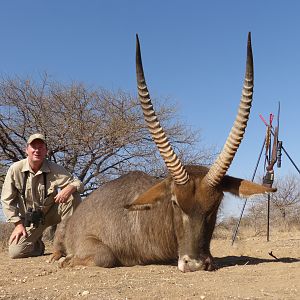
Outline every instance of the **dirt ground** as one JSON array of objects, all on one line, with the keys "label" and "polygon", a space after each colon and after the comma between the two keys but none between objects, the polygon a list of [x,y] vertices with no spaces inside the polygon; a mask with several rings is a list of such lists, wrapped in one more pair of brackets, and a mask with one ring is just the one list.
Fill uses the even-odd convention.
[{"label": "dirt ground", "polygon": [[[47,263],[51,249],[49,245],[46,249],[46,255],[42,257],[15,260],[9,259],[5,250],[0,252],[0,299],[75,299],[79,298],[88,299],[238,299],[300,299],[300,232],[292,232],[270,236],[270,241],[266,242],[266,237],[241,238],[231,245],[231,239],[216,239],[212,241],[212,252],[220,269],[213,272],[199,271],[191,273],[181,273],[175,265],[154,265],[116,268],[108,269],[93,267],[59,268],[57,263],[51,264]],[[269,255],[271,251],[276,258]]]}]

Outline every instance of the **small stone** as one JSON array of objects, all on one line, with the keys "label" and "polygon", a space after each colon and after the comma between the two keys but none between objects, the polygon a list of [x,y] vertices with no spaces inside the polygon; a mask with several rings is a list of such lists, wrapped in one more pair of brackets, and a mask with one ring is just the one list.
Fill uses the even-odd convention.
[{"label": "small stone", "polygon": [[82,296],[88,295],[89,293],[89,291],[83,291],[82,294]]}]

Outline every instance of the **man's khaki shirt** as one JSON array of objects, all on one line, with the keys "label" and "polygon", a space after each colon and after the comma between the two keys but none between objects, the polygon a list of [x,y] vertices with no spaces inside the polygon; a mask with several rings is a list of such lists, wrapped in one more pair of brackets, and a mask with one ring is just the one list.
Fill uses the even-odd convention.
[{"label": "man's khaki shirt", "polygon": [[[71,175],[65,168],[47,160],[44,161],[40,170],[36,173],[33,172],[29,164],[28,159],[24,159],[11,165],[7,173],[2,189],[1,199],[3,211],[8,222],[15,223],[24,218],[25,214],[24,200],[26,201],[26,207],[32,207],[36,208],[40,206],[44,207],[51,206],[54,202],[54,198],[58,191],[70,184],[76,187],[78,193],[74,192],[80,197],[79,193],[83,191],[83,185],[81,181]],[[22,196],[25,176],[25,172],[28,172],[28,176],[26,181],[25,200]],[[43,173],[46,173],[46,185],[47,193],[45,194],[44,179]],[[49,197],[45,199],[45,195]]]}]

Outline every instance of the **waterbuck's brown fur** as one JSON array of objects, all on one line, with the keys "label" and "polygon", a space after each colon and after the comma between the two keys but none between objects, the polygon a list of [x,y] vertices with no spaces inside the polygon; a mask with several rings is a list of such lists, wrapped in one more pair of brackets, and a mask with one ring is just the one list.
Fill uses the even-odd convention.
[{"label": "waterbuck's brown fur", "polygon": [[225,191],[240,197],[247,197],[257,194],[276,191],[276,189],[267,187],[245,180],[225,175],[243,137],[249,115],[252,100],[253,80],[253,67],[251,42],[249,33],[247,56],[246,73],[241,102],[236,120],[223,149],[216,161],[210,168],[199,166],[183,166],[173,150],[156,117],[150,98],[145,80],[142,66],[139,42],[137,38],[137,79],[139,96],[147,125],[171,175],[165,179],[158,180],[142,172],[132,172],[106,184],[91,194],[87,199],[82,202],[70,219],[60,225],[55,236],[53,260],[57,260],[63,256],[67,256],[62,265],[95,265],[104,267],[125,266],[163,262],[178,259],[178,267],[182,272],[195,271],[200,269],[211,270],[216,269],[210,251],[210,243],[215,225],[218,209]]}]

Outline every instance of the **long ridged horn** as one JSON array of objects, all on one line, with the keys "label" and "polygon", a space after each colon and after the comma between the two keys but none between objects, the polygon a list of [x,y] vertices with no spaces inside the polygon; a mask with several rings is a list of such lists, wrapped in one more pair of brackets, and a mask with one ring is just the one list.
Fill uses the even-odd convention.
[{"label": "long ridged horn", "polygon": [[247,59],[245,76],[241,99],[237,115],[233,126],[222,150],[218,157],[203,180],[211,187],[217,186],[219,184],[229,168],[232,161],[243,138],[249,117],[251,107],[253,92],[254,80],[253,65],[253,61],[251,41],[251,34],[249,31],[248,35],[247,54]]},{"label": "long ridged horn", "polygon": [[156,144],[162,157],[176,184],[183,185],[189,180],[189,176],[184,167],[175,153],[172,148],[167,137],[158,120],[153,107],[145,80],[141,57],[140,46],[138,35],[136,35],[136,70],[138,93],[140,102],[143,110],[144,118],[146,122],[152,137]]}]

